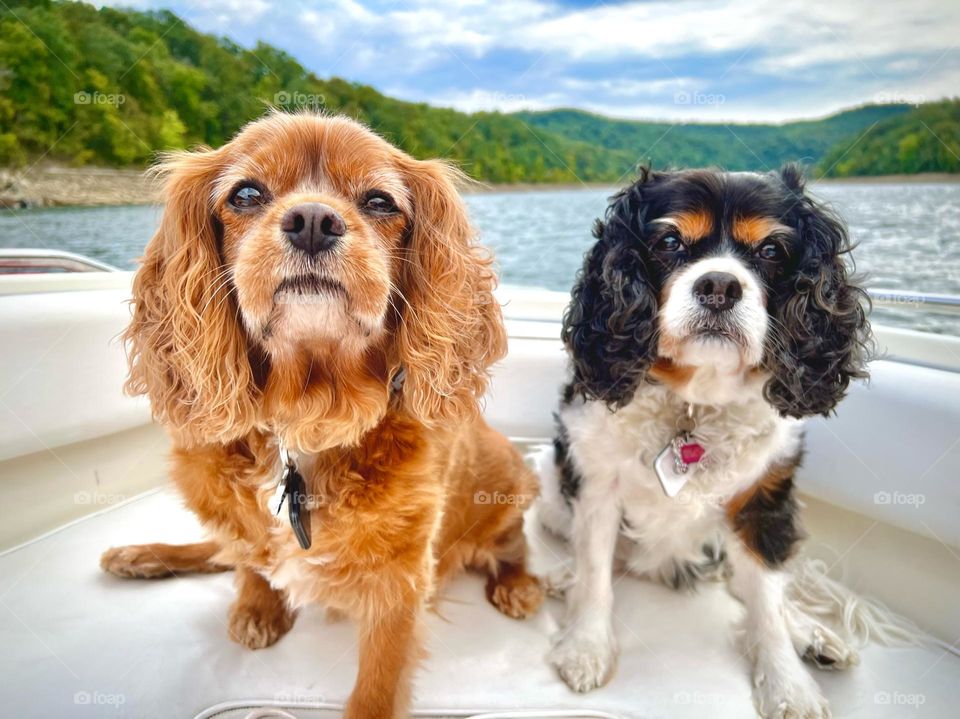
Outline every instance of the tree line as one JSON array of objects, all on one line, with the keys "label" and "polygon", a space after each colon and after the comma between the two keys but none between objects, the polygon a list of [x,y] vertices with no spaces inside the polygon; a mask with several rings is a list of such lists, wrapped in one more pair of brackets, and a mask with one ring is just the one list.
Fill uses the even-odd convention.
[{"label": "tree line", "polygon": [[[42,159],[78,165],[144,166],[162,150],[224,143],[246,122],[263,114],[269,105],[291,110],[305,108],[346,114],[364,122],[415,157],[449,157],[475,179],[497,183],[542,182],[616,182],[630,176],[639,161],[661,166],[718,165],[732,170],[772,168],[789,159],[820,165],[832,174],[876,174],[893,172],[958,171],[958,101],[913,108],[903,105],[867,106],[822,120],[781,125],[674,125],[613,120],[569,109],[540,113],[462,112],[389,98],[371,87],[337,78],[321,79],[283,51],[262,42],[248,50],[226,38],[200,33],[169,11],[143,12],[52,0],[21,2],[10,0],[0,8],[0,166],[22,166]],[[871,126],[871,135],[847,153],[849,138]]]}]

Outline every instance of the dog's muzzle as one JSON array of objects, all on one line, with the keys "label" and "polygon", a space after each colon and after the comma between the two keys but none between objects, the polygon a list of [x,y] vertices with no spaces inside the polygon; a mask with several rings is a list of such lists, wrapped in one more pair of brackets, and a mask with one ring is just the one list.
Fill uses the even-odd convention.
[{"label": "dog's muzzle", "polygon": [[692,292],[695,300],[699,306],[713,313],[721,313],[730,311],[743,298],[743,288],[738,278],[729,272],[710,271],[702,275],[693,283]]}]

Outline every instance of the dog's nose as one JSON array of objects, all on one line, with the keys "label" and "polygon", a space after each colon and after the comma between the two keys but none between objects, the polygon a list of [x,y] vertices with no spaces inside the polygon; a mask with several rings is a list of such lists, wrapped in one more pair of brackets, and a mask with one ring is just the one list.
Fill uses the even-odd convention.
[{"label": "dog's nose", "polygon": [[281,218],[281,229],[289,242],[297,249],[311,256],[334,247],[346,231],[346,225],[341,216],[330,206],[320,203],[304,203],[291,208]]},{"label": "dog's nose", "polygon": [[714,312],[720,312],[732,309],[742,297],[743,291],[739,280],[732,274],[725,272],[708,272],[698,278],[693,285],[692,292],[698,303],[702,306]]}]

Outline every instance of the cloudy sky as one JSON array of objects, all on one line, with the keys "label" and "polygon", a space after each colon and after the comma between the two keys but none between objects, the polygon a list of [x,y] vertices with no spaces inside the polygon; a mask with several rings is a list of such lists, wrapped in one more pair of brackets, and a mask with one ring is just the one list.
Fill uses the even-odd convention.
[{"label": "cloudy sky", "polygon": [[621,118],[769,121],[818,116],[866,102],[922,101],[960,94],[960,3],[956,0],[799,0],[719,2],[696,0],[617,2],[565,0],[332,0],[326,3],[313,0],[120,0],[111,4],[148,8],[169,8],[204,32],[225,35],[250,48],[259,39],[284,49],[320,77],[337,76],[371,85],[391,96],[465,110],[578,107]]}]

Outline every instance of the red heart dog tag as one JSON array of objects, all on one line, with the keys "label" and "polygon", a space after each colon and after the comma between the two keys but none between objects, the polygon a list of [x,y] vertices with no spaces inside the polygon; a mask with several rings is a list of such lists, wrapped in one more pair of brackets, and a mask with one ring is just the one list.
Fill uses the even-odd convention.
[{"label": "red heart dog tag", "polygon": [[694,464],[699,462],[702,458],[705,452],[704,447],[698,443],[683,443],[680,448],[680,458],[684,464]]}]

